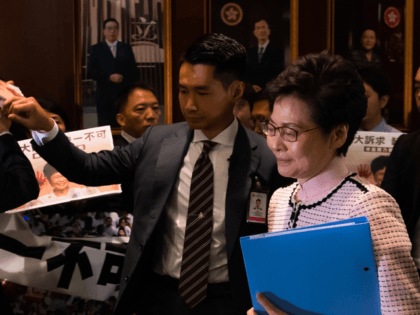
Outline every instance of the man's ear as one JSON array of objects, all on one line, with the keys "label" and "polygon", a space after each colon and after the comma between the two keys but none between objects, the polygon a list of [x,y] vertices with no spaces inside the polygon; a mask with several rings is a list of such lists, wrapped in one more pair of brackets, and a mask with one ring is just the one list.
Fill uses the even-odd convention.
[{"label": "man's ear", "polygon": [[381,97],[380,102],[381,109],[385,108],[385,107],[387,104],[389,100],[389,95],[385,95]]},{"label": "man's ear", "polygon": [[116,116],[117,123],[122,127],[125,126],[125,118],[122,114],[118,113]]},{"label": "man's ear", "polygon": [[332,133],[332,142],[333,148],[337,149],[343,146],[346,141],[348,136],[349,126],[348,124],[343,124],[339,126],[335,127]]},{"label": "man's ear", "polygon": [[238,101],[241,99],[244,92],[245,86],[244,82],[237,80],[230,85],[228,92],[228,95],[231,100],[236,103]]}]

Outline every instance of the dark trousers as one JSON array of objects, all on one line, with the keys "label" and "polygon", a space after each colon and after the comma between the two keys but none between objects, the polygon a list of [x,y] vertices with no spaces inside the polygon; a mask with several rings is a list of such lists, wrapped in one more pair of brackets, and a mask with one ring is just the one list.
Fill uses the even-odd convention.
[{"label": "dark trousers", "polygon": [[142,310],[137,314],[158,315],[235,315],[244,314],[239,311],[232,298],[229,282],[224,283],[208,284],[207,297],[192,309],[186,304],[178,292],[178,280],[167,276],[161,276],[154,273],[151,285],[151,293],[150,303]]}]

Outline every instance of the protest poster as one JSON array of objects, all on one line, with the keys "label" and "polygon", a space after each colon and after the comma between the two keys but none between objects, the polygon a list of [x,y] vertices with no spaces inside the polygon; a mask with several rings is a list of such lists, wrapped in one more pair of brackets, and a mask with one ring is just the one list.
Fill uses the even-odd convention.
[{"label": "protest poster", "polygon": [[380,186],[386,169],[387,158],[391,153],[395,143],[398,138],[403,133],[390,133],[376,132],[358,131],[355,136],[353,141],[348,150],[346,157],[346,165],[350,172],[355,173],[366,179],[371,183]]},{"label": "protest poster", "polygon": [[[29,202],[19,208],[7,211],[10,213],[22,211],[78,200],[112,194],[121,193],[121,188],[119,184],[96,187],[88,187],[70,182],[36,153],[32,148],[30,143],[31,139],[23,140],[18,142],[23,152],[32,164],[40,187],[40,191],[38,199]],[[109,126],[104,126],[65,133],[69,140],[78,148],[88,153],[95,152],[102,150],[113,150],[113,145],[112,134]]]},{"label": "protest poster", "polygon": [[[107,301],[112,297],[117,297],[128,237],[65,238],[56,238],[49,236],[37,236],[32,233],[31,229],[21,213],[0,214],[0,274],[6,294],[12,304],[16,302],[16,295],[25,295],[20,299],[25,299],[33,303],[44,303],[44,299],[48,296],[66,300],[68,306],[74,305],[74,298],[78,296],[77,301],[83,299],[99,301]],[[98,301],[94,305],[101,305]]]}]

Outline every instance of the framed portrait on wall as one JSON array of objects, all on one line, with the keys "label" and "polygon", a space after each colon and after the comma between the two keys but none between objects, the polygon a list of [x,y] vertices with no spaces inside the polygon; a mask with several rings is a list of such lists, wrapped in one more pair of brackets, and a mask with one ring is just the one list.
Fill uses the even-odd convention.
[{"label": "framed portrait on wall", "polygon": [[333,53],[341,55],[353,62],[357,69],[372,67],[379,68],[389,80],[390,90],[389,100],[382,113],[387,123],[405,131],[409,128],[409,118],[412,108],[412,55],[413,49],[411,44],[413,37],[413,0],[355,0],[350,2],[345,0],[332,0],[332,18],[333,22],[332,33],[332,49]]},{"label": "framed portrait on wall", "polygon": [[213,33],[221,33],[235,39],[243,45],[247,49],[248,57],[248,63],[246,71],[246,80],[253,85],[257,85],[263,89],[267,82],[273,79],[289,65],[291,60],[290,51],[290,1],[266,0],[252,2],[243,0],[230,1],[228,0],[209,0],[209,31]]},{"label": "framed portrait on wall", "polygon": [[[83,107],[83,128],[96,127],[96,105],[97,83],[87,73],[90,48],[94,45],[105,41],[103,23],[107,18],[115,18],[118,23],[118,36],[117,40],[130,46],[133,52],[136,66],[140,76],[140,80],[153,88],[161,108],[161,112],[166,114],[160,117],[160,124],[168,123],[171,119],[171,95],[166,95],[170,89],[165,88],[170,77],[168,59],[170,57],[169,32],[168,22],[170,18],[170,0],[78,0],[80,8],[79,27],[80,35],[80,60],[79,73],[81,84],[80,89],[80,96]],[[118,50],[114,57],[118,60],[119,54]]]}]

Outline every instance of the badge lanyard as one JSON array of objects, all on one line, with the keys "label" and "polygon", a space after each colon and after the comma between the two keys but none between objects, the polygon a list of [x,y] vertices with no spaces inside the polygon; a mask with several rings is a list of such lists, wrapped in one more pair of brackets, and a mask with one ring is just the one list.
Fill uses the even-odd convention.
[{"label": "badge lanyard", "polygon": [[255,176],[248,203],[248,209],[247,222],[250,223],[266,224],[267,222],[268,195],[268,189],[262,186],[260,180],[259,182],[258,176]]}]

